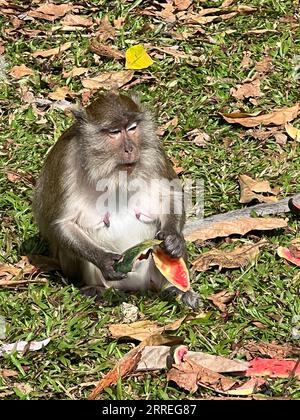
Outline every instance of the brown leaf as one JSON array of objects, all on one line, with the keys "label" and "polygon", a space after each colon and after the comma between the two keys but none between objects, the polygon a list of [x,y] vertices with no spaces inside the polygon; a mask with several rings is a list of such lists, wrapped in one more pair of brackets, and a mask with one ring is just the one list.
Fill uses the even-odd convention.
[{"label": "brown leaf", "polygon": [[207,299],[211,300],[216,307],[222,312],[225,312],[226,310],[226,305],[232,302],[236,295],[236,292],[230,292],[226,290],[224,290],[220,292],[209,296],[208,297]]},{"label": "brown leaf", "polygon": [[198,388],[198,386],[202,386],[207,387],[214,390],[218,392],[225,392],[232,388],[238,382],[233,380],[195,363],[186,357],[184,361],[177,365],[173,365],[173,368],[168,372],[167,377],[168,381],[173,381],[179,386],[191,392],[195,392]]},{"label": "brown leaf", "polygon": [[92,40],[91,41],[89,47],[91,51],[100,56],[103,56],[116,59],[124,59],[125,56],[124,53],[111,46],[99,43],[96,39]]},{"label": "brown leaf", "polygon": [[273,67],[272,62],[272,58],[269,56],[265,56],[262,60],[255,65],[255,70],[259,73],[265,74],[272,70]]},{"label": "brown leaf", "polygon": [[115,28],[112,26],[107,15],[103,17],[100,22],[99,27],[96,31],[95,35],[98,40],[102,42],[104,42],[108,39],[114,39],[116,32]]},{"label": "brown leaf", "polygon": [[248,351],[252,357],[256,357],[258,354],[272,358],[286,358],[294,356],[300,356],[300,351],[299,347],[295,346],[285,345],[281,345],[274,343],[261,342],[257,343],[255,342],[251,342],[244,345],[240,350],[241,352],[244,350]]},{"label": "brown leaf", "polygon": [[238,84],[235,88],[231,88],[230,90],[230,94],[235,98],[241,100],[252,97],[260,97],[263,95],[260,89],[260,79],[256,79],[251,82],[242,84]]},{"label": "brown leaf", "polygon": [[134,71],[130,70],[124,70],[120,71],[103,72],[97,76],[91,78],[83,79],[82,84],[85,88],[92,89],[114,89],[119,88],[126,84],[132,79],[134,75]]},{"label": "brown leaf", "polygon": [[174,14],[174,7],[172,3],[164,3],[159,5],[163,8],[161,11],[156,11],[155,14],[156,16],[161,18],[165,21],[169,23],[172,23],[176,21],[176,17]]},{"label": "brown leaf", "polygon": [[253,30],[249,30],[245,33],[247,34],[252,35],[259,35],[269,33],[278,33],[278,31],[274,29],[251,29]]},{"label": "brown leaf", "polygon": [[288,138],[284,133],[280,132],[276,133],[275,132],[274,137],[275,139],[277,144],[281,145],[279,146],[284,146],[287,142]]},{"label": "brown leaf", "polygon": [[66,43],[62,44],[58,47],[53,48],[45,50],[37,50],[31,55],[34,57],[39,57],[39,56],[44,58],[53,56],[65,51],[69,49],[72,45],[71,41]]},{"label": "brown leaf", "polygon": [[[241,194],[239,202],[243,204],[249,203],[255,199],[262,203],[270,203],[278,201],[277,196],[279,192],[279,188],[271,188],[269,182],[270,181],[260,181],[252,178],[246,175],[239,175],[239,179]],[[264,193],[268,193],[268,196],[263,195]]]},{"label": "brown leaf", "polygon": [[238,247],[231,251],[223,251],[218,249],[214,249],[210,251],[203,253],[192,263],[195,270],[198,271],[206,271],[212,266],[219,266],[220,269],[225,268],[238,268],[246,266],[252,261],[257,258],[260,248],[263,245],[260,241],[256,244],[246,244]]},{"label": "brown leaf", "polygon": [[27,15],[36,18],[47,20],[52,22],[58,18],[59,18],[63,16],[75,7],[71,4],[59,4],[47,3],[42,5],[36,9],[28,12]]},{"label": "brown leaf", "polygon": [[225,237],[230,235],[235,234],[243,235],[253,230],[270,230],[275,229],[282,228],[287,226],[287,222],[285,219],[275,218],[259,218],[245,217],[243,218],[236,219],[225,221],[221,221],[215,223],[209,227],[200,228],[197,230],[186,235],[185,234],[185,239],[189,241],[194,241],[198,240],[203,241],[219,237]]},{"label": "brown leaf", "polygon": [[196,145],[200,147],[205,147],[208,141],[210,141],[210,136],[206,133],[202,131],[199,129],[196,129],[189,131],[187,134],[189,138],[192,138],[192,142]]},{"label": "brown leaf", "polygon": [[176,115],[175,117],[168,121],[164,124],[161,125],[157,128],[156,133],[159,136],[163,136],[165,132],[169,127],[173,127],[176,128],[178,124],[178,118]]},{"label": "brown leaf", "polygon": [[62,75],[63,75],[64,78],[73,77],[79,76],[86,73],[88,70],[88,68],[80,67],[75,67],[71,69],[73,70],[67,71],[69,72],[64,71]]},{"label": "brown leaf", "polygon": [[116,29],[118,29],[122,28],[125,22],[125,17],[119,17],[115,19],[114,18],[113,24]]},{"label": "brown leaf", "polygon": [[22,178],[23,177],[15,172],[11,172],[9,171],[7,172],[6,173],[7,179],[11,182],[15,183],[20,181]]},{"label": "brown leaf", "polygon": [[249,68],[252,64],[252,59],[250,58],[252,54],[250,51],[243,51],[243,58],[241,63],[241,67],[245,69]]},{"label": "brown leaf", "polygon": [[270,127],[266,129],[251,129],[247,130],[244,134],[247,136],[250,136],[258,140],[263,141],[264,141],[273,136],[275,137],[275,134],[279,132],[280,128],[276,127]]},{"label": "brown leaf", "polygon": [[174,0],[174,4],[177,10],[182,11],[188,9],[192,3],[192,0]]},{"label": "brown leaf", "polygon": [[6,378],[11,377],[17,376],[20,374],[16,371],[11,369],[0,369],[0,377]]},{"label": "brown leaf", "polygon": [[[135,370],[141,358],[142,351],[146,346],[151,345],[164,344],[161,336],[156,336],[154,335],[141,342],[141,343],[130,351],[118,361],[114,368],[107,373],[99,382],[91,393],[88,398],[89,400],[93,400],[107,387],[117,383],[118,379],[123,377],[127,375]],[[165,339],[165,342],[168,342],[168,339]]]},{"label": "brown leaf", "polygon": [[49,93],[49,98],[53,100],[63,100],[65,99],[67,95],[72,96],[72,93],[68,87],[69,86],[62,86],[64,87],[59,87],[53,92]]},{"label": "brown leaf", "polygon": [[71,26],[76,26],[89,27],[93,25],[93,20],[82,16],[70,14],[66,15],[68,16],[65,16],[61,23],[62,25]]},{"label": "brown leaf", "polygon": [[11,70],[9,74],[10,74],[10,76],[16,79],[19,79],[25,76],[32,76],[34,75],[34,71],[23,64],[19,66],[14,66]]},{"label": "brown leaf", "polygon": [[236,0],[224,0],[220,7],[221,8],[225,8],[231,6],[234,2]]},{"label": "brown leaf", "polygon": [[152,335],[162,334],[164,332],[168,330],[175,330],[179,328],[185,318],[184,317],[176,321],[168,324],[164,326],[160,326],[156,321],[145,320],[139,321],[134,322],[130,324],[113,324],[108,326],[109,331],[112,336],[116,338],[127,337],[137,340],[143,341],[144,340]]},{"label": "brown leaf", "polygon": [[237,123],[243,126],[248,127],[254,127],[261,124],[264,125],[281,125],[293,120],[297,117],[299,110],[299,102],[297,104],[291,107],[278,109],[270,113],[257,115],[258,114],[238,113],[230,113],[221,114],[226,121],[233,124]]}]

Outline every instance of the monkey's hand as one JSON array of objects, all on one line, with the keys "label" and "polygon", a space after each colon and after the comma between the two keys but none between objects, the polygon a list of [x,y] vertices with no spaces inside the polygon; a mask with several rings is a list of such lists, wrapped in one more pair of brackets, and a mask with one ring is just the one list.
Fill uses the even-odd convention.
[{"label": "monkey's hand", "polygon": [[166,230],[160,230],[156,235],[157,239],[158,239],[163,241],[161,245],[160,246],[163,250],[165,252],[171,257],[174,258],[178,258],[182,257],[185,253],[185,242],[182,234],[179,233],[175,231],[176,232],[170,232]]},{"label": "monkey's hand", "polygon": [[116,281],[121,280],[127,277],[127,275],[123,273],[116,272],[113,267],[115,263],[119,261],[122,257],[122,255],[116,254],[114,253],[104,252],[98,265],[106,281]]}]

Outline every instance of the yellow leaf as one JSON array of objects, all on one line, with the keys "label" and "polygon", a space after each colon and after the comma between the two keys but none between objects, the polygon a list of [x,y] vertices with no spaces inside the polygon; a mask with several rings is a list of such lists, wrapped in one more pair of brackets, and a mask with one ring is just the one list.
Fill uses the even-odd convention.
[{"label": "yellow leaf", "polygon": [[128,69],[143,69],[148,67],[153,64],[153,60],[151,58],[147,53],[143,45],[139,44],[138,44],[127,49],[125,53],[126,62],[125,64],[125,68]]},{"label": "yellow leaf", "polygon": [[300,130],[292,125],[287,123],[285,126],[286,131],[288,134],[293,140],[300,141]]}]

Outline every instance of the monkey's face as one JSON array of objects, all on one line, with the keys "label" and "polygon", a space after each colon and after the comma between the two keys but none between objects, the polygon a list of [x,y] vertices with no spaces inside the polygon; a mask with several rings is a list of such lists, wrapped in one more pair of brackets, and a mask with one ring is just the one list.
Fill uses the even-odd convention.
[{"label": "monkey's face", "polygon": [[120,170],[125,170],[131,173],[138,162],[140,157],[140,129],[138,125],[138,121],[133,120],[131,121],[125,121],[125,123],[116,127],[112,127],[107,130],[106,131],[107,138],[106,141],[109,151],[110,149],[114,154],[116,159],[116,163]]}]

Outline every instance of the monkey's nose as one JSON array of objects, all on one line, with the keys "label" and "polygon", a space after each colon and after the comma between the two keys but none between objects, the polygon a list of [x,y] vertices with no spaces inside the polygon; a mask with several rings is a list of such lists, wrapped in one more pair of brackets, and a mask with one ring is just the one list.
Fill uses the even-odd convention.
[{"label": "monkey's nose", "polygon": [[132,153],[134,149],[132,142],[128,141],[129,140],[125,140],[124,145],[124,152],[127,154]]}]

